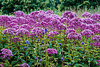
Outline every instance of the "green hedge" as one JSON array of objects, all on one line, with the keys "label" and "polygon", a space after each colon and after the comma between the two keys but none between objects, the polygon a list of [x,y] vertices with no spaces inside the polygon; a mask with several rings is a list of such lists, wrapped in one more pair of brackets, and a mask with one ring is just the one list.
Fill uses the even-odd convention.
[{"label": "green hedge", "polygon": [[51,9],[52,10],[57,9],[61,11],[66,10],[64,9],[69,9],[70,11],[70,8],[75,9],[75,10],[87,8],[88,9],[94,8],[93,9],[97,7],[99,4],[100,6],[100,0],[0,0],[0,9],[1,9],[3,14],[7,14],[12,13],[15,11],[19,10],[24,11],[28,13],[32,10],[40,10],[41,9],[42,10],[47,9]]}]

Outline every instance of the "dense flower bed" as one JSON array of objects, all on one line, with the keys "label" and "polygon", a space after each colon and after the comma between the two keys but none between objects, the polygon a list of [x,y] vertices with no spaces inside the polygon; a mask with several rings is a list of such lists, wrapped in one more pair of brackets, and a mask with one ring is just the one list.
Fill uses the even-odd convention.
[{"label": "dense flower bed", "polygon": [[1,29],[0,36],[0,66],[3,67],[19,67],[36,67],[34,66],[41,67],[43,66],[48,67],[65,67],[69,66],[76,67],[99,67],[100,65],[100,22],[100,14],[98,14],[96,13],[91,15],[90,13],[86,12],[82,14],[82,17],[84,18],[78,18],[76,13],[75,12],[67,11],[62,14],[62,18],[57,15],[51,10],[46,11],[40,10],[39,11],[31,12],[30,14],[26,14],[21,11],[14,12],[14,16],[0,15],[0,31]]}]

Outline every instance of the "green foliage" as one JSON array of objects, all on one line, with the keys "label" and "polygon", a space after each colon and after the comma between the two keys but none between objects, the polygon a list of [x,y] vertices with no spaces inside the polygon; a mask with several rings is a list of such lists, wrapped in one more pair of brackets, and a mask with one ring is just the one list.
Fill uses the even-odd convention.
[{"label": "green foliage", "polygon": [[15,11],[16,11],[20,10],[28,13],[35,10],[46,10],[44,9],[49,10],[50,10],[50,9],[54,11],[56,9],[62,11],[67,9],[70,10],[71,8],[76,10],[77,11],[79,9],[85,9],[85,7],[88,9],[94,8],[93,9],[99,6],[100,4],[100,0],[0,0],[0,9],[1,9],[3,14],[7,14],[12,13]]}]

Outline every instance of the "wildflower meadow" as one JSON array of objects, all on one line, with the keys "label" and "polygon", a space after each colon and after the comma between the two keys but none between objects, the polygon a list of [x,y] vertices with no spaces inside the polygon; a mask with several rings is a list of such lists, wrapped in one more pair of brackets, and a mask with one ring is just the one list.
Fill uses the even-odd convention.
[{"label": "wildflower meadow", "polygon": [[81,16],[82,18],[76,16],[78,15],[74,12],[68,11],[66,11],[60,16],[56,14],[51,10],[44,11],[42,10],[38,10],[40,11],[35,11],[28,14],[25,14],[25,13],[21,11],[17,11],[13,13],[13,16],[7,15],[0,15],[0,66],[3,67],[100,67],[100,14],[96,13],[92,14],[88,12],[84,12]]}]

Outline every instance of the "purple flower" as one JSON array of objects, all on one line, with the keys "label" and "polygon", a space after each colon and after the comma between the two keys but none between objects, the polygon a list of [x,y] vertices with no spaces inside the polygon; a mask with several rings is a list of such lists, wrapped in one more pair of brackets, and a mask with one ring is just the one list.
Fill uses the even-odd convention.
[{"label": "purple flower", "polygon": [[94,44],[92,45],[95,46],[100,47],[100,43],[97,41],[93,43],[90,43],[90,45]]},{"label": "purple flower", "polygon": [[25,49],[27,49],[26,45],[24,48]]},{"label": "purple flower", "polygon": [[62,62],[64,58],[62,56],[61,58]]},{"label": "purple flower", "polygon": [[40,42],[43,43],[43,42],[44,41]]},{"label": "purple flower", "polygon": [[23,17],[19,17],[15,19],[19,22],[16,23],[19,25],[25,24],[28,24],[28,19],[27,19]]},{"label": "purple flower", "polygon": [[100,40],[100,35],[94,35],[91,40],[95,40],[99,42]]},{"label": "purple flower", "polygon": [[2,54],[1,52],[2,56],[0,56],[2,59],[9,59],[10,56],[13,56],[12,51],[8,49],[2,48],[4,49],[1,49]]},{"label": "purple flower", "polygon": [[24,41],[27,43],[25,44],[30,44],[28,40]]},{"label": "purple flower", "polygon": [[48,31],[45,27],[45,33]]},{"label": "purple flower", "polygon": [[14,35],[14,34],[16,30],[17,29],[11,28],[7,28],[9,29],[6,29],[1,33],[6,34],[10,34]]},{"label": "purple flower", "polygon": [[26,24],[24,24],[19,27],[22,28],[26,29],[30,31],[31,28],[30,25]]},{"label": "purple flower", "polygon": [[81,40],[82,38],[81,34],[79,34],[75,32],[72,32],[68,34],[67,37],[68,38],[70,39],[74,39]]},{"label": "purple flower", "polygon": [[82,31],[83,30],[87,28],[87,24],[82,22],[81,23],[79,27]]},{"label": "purple flower", "polygon": [[49,55],[53,54],[57,54],[57,50],[52,48],[48,48],[48,49],[44,51],[45,53],[48,52],[48,54],[51,54]]},{"label": "purple flower", "polygon": [[54,35],[58,35],[59,33],[54,31],[50,31],[48,35],[47,36],[47,37],[52,36],[50,37],[54,37]]},{"label": "purple flower", "polygon": [[27,29],[21,28],[16,31],[16,35],[24,36],[25,35],[29,36],[29,31]]},{"label": "purple flower", "polygon": [[42,59],[39,59],[39,62],[42,62]]},{"label": "purple flower", "polygon": [[62,16],[64,18],[73,19],[71,18],[77,17],[76,13],[75,12],[67,11],[63,13]]},{"label": "purple flower", "polygon": [[37,57],[34,59],[37,60]]},{"label": "purple flower", "polygon": [[62,43],[59,43],[59,45],[62,45]]},{"label": "purple flower", "polygon": [[43,28],[39,27],[36,27],[31,30],[31,34],[29,34],[33,37],[34,36],[40,36],[41,34],[41,36],[45,34],[43,33],[45,33]]},{"label": "purple flower", "polygon": [[100,14],[96,13],[92,14],[91,17],[92,19],[97,21],[100,22]]},{"label": "purple flower", "polygon": [[90,18],[86,18],[82,19],[82,22],[88,24],[94,24],[98,23],[94,20]]},{"label": "purple flower", "polygon": [[70,28],[66,30],[65,34],[67,35],[72,32],[76,32],[75,29],[70,29]]},{"label": "purple flower", "polygon": [[71,65],[71,63],[67,64],[70,65]]},{"label": "purple flower", "polygon": [[84,45],[84,42],[81,42],[82,45]]},{"label": "purple flower", "polygon": [[57,27],[58,30],[66,30],[67,27],[63,24],[58,24]]},{"label": "purple flower", "polygon": [[80,27],[82,20],[80,18],[74,17],[76,18],[72,18],[70,21],[70,22],[69,26],[70,24],[69,28],[71,28],[78,29],[76,28]]},{"label": "purple flower", "polygon": [[82,36],[86,36],[87,38],[91,36],[91,35],[95,35],[94,34],[91,30],[87,29],[86,29],[81,32]]},{"label": "purple flower", "polygon": [[97,65],[100,65],[100,60],[95,60],[98,62]]},{"label": "purple flower", "polygon": [[38,36],[35,37],[38,38]]},{"label": "purple flower", "polygon": [[16,25],[17,25],[19,24],[13,22],[9,24],[8,27],[10,27],[10,28]]},{"label": "purple flower", "polygon": [[82,15],[82,17],[90,17],[92,15],[88,12],[84,12]]},{"label": "purple flower", "polygon": [[19,66],[21,67],[31,67],[26,63],[24,63]]},{"label": "purple flower", "polygon": [[100,23],[98,23],[94,24],[95,27],[99,29],[100,29]]},{"label": "purple flower", "polygon": [[0,67],[3,67],[3,64],[0,64]]},{"label": "purple flower", "polygon": [[51,14],[55,13],[51,10],[49,10],[45,12],[47,13],[45,14]]},{"label": "purple flower", "polygon": [[39,39],[36,40],[39,41]]},{"label": "purple flower", "polygon": [[28,16],[21,11],[17,11],[13,13],[15,16],[16,17],[25,17],[26,18]]}]

